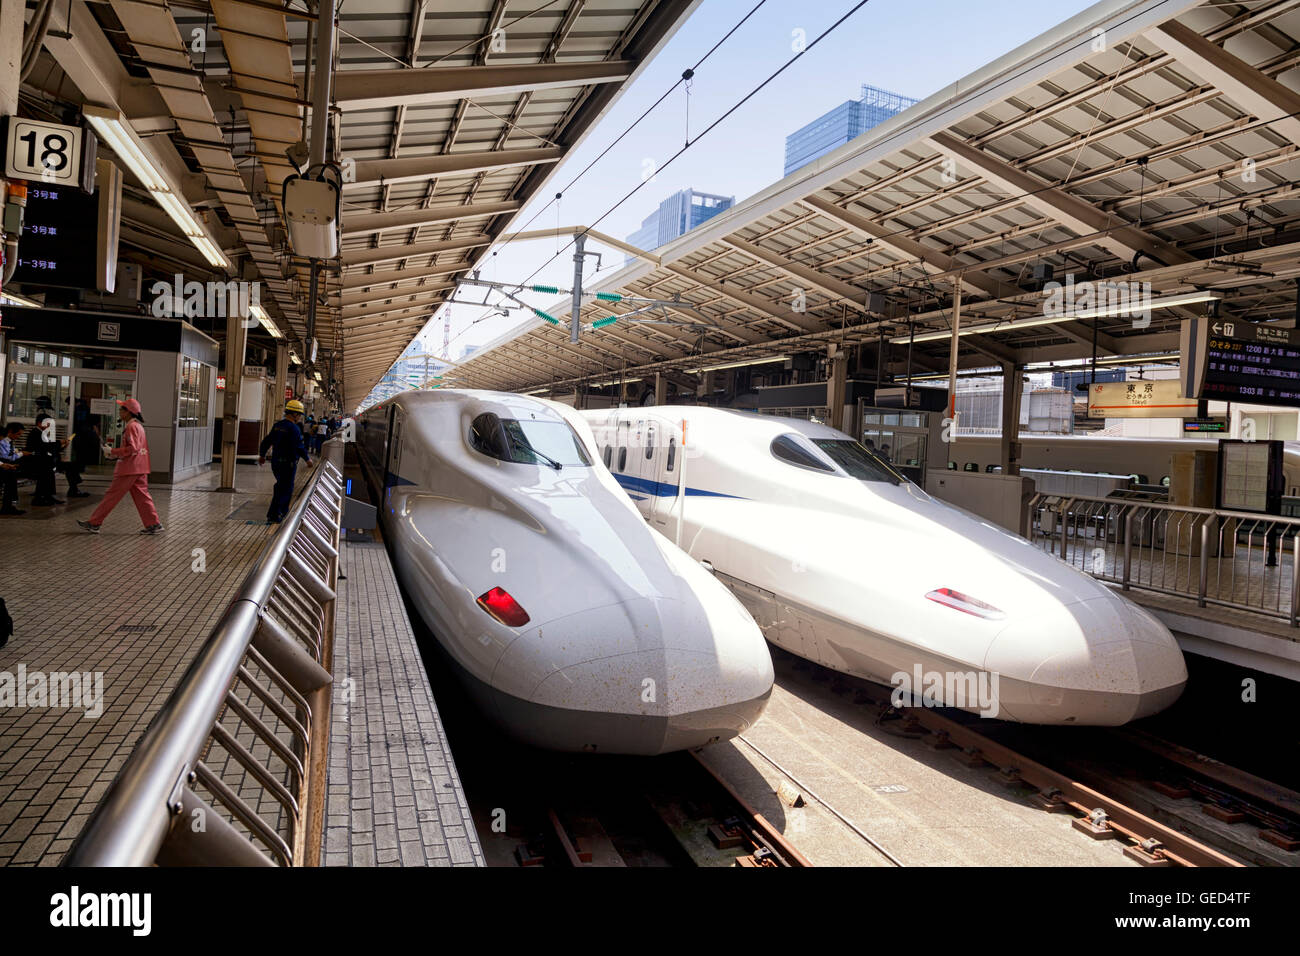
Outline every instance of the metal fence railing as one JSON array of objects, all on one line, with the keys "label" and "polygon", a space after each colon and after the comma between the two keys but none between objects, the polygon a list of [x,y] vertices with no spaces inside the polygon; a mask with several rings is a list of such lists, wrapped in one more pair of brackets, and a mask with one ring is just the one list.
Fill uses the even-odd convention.
[{"label": "metal fence railing", "polygon": [[1032,497],[1028,505],[1028,540],[1091,575],[1121,585],[1124,590],[1135,588],[1195,598],[1199,606],[1221,605],[1287,619],[1293,627],[1300,623],[1300,519],[1175,505],[1129,497],[1054,496],[1040,493]]},{"label": "metal fence railing", "polygon": [[318,863],[324,810],[335,596],[343,499],[342,442],[329,443],[291,510],[171,695],[156,715],[64,859],[65,866],[190,865],[312,865]]}]

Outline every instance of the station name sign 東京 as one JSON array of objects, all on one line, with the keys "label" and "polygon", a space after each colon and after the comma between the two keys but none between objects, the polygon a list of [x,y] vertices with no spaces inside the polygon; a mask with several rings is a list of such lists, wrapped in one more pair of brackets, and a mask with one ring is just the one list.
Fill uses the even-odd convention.
[{"label": "station name sign \u6771\u4eac", "polygon": [[1196,318],[1184,321],[1181,332],[1181,373],[1186,394],[1206,399],[1249,404],[1300,407],[1300,330],[1271,325],[1261,325],[1233,319]]},{"label": "station name sign \u6771\u4eac", "polygon": [[1125,418],[1178,418],[1195,417],[1199,403],[1183,396],[1180,382],[1174,379],[1092,383],[1088,389],[1088,417]]}]

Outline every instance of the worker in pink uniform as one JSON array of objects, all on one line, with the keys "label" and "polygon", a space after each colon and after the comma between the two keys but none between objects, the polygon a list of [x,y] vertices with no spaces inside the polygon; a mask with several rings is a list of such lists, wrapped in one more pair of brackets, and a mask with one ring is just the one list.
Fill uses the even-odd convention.
[{"label": "worker in pink uniform", "polygon": [[111,485],[102,501],[88,521],[77,521],[82,529],[92,533],[99,533],[104,519],[129,491],[144,524],[141,534],[158,534],[164,530],[153,501],[148,491],[148,476],[150,469],[150,461],[140,404],[136,399],[118,400],[119,416],[126,424],[120,448],[104,447],[105,455],[117,460]]}]

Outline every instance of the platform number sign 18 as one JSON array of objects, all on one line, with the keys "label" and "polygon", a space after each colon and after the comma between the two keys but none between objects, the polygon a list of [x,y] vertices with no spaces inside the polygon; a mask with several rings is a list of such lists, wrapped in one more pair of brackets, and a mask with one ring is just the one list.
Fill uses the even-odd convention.
[{"label": "platform number sign 18", "polygon": [[76,185],[81,183],[83,130],[79,127],[8,116],[6,126],[5,159],[5,178],[60,184]]}]

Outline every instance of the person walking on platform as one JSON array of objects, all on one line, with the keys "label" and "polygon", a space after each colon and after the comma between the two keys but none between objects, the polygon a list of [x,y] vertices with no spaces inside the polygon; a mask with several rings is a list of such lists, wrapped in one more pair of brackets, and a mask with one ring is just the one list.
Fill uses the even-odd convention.
[{"label": "person walking on platform", "polygon": [[266,463],[269,451],[272,468],[276,481],[267,514],[267,524],[280,523],[287,515],[292,497],[298,459],[311,463],[301,426],[305,410],[303,404],[295,398],[286,403],[285,416],[273,426],[259,447],[259,465]]},{"label": "person walking on platform", "polygon": [[104,445],[105,455],[116,460],[112,483],[101,502],[88,521],[77,521],[80,527],[91,533],[99,533],[104,520],[126,494],[130,493],[143,523],[142,534],[158,534],[164,530],[148,488],[148,475],[150,471],[150,460],[140,403],[134,398],[118,401],[120,418],[126,423],[119,449]]}]

